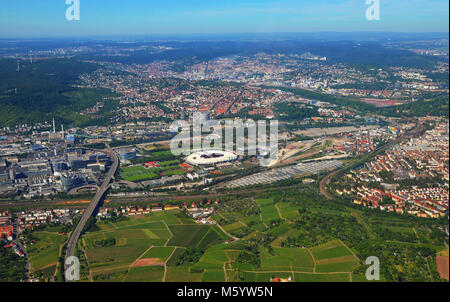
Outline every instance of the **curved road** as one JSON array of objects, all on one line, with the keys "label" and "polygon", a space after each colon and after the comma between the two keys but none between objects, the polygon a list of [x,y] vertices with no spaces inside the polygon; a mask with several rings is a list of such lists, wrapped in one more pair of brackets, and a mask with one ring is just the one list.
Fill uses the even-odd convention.
[{"label": "curved road", "polygon": [[75,229],[72,233],[67,246],[66,253],[66,259],[71,256],[74,256],[76,245],[87,221],[91,217],[98,205],[100,201],[108,189],[113,178],[119,166],[119,159],[116,153],[111,149],[109,145],[106,145],[111,154],[113,160],[113,164],[110,168],[104,180],[102,185],[98,191],[89,205],[84,212],[82,217],[77,225]]}]

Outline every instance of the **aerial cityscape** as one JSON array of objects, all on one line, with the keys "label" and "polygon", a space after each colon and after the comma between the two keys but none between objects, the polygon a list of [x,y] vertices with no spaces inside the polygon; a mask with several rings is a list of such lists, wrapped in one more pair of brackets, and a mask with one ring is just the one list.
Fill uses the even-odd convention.
[{"label": "aerial cityscape", "polygon": [[[0,283],[7,282],[250,282],[255,283],[358,282],[449,282],[449,60],[448,1],[430,0],[428,10],[421,11],[421,1],[399,10],[401,4],[381,0],[363,1],[321,1],[317,4],[248,0],[233,4],[172,1],[171,7],[152,1],[133,1],[100,11],[100,4],[74,0],[59,3],[45,12],[20,0],[7,5],[0,15]],[[416,20],[405,21],[402,14],[418,15]],[[178,296],[202,295],[187,289]],[[17,17],[23,12],[29,22]]]}]

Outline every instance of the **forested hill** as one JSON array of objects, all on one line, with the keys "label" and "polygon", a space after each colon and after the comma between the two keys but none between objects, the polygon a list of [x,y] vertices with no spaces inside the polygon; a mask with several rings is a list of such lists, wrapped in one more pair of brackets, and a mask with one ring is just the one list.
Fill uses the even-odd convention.
[{"label": "forested hill", "polygon": [[32,63],[28,61],[19,61],[21,71],[17,72],[17,60],[9,59],[0,60],[0,107],[0,127],[9,126],[22,123],[49,121],[54,117],[59,123],[74,124],[83,120],[78,114],[81,110],[93,106],[101,97],[107,91],[97,90],[74,89],[71,85],[75,83],[79,75],[97,69],[96,65],[81,62],[75,59],[59,59],[39,60]]}]

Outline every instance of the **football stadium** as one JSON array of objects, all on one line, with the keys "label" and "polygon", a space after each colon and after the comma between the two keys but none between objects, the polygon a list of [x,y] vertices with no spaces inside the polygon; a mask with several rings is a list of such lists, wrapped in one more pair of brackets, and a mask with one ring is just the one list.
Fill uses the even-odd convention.
[{"label": "football stadium", "polygon": [[240,157],[234,153],[229,151],[213,150],[209,150],[203,151],[193,153],[186,158],[186,162],[189,164],[199,166],[211,166],[223,163],[236,161]]}]

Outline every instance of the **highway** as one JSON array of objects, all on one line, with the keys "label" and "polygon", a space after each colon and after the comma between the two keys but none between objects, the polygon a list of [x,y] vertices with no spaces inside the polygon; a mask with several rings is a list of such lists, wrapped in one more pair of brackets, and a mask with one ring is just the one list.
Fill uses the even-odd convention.
[{"label": "highway", "polygon": [[66,253],[66,259],[71,256],[74,256],[76,245],[87,221],[92,216],[100,201],[108,189],[113,178],[119,166],[119,159],[116,153],[111,149],[109,145],[106,145],[111,154],[112,160],[113,158],[113,163],[105,177],[102,185],[97,192],[93,199],[89,205],[85,210],[80,220],[75,229],[72,233],[67,246]]}]

